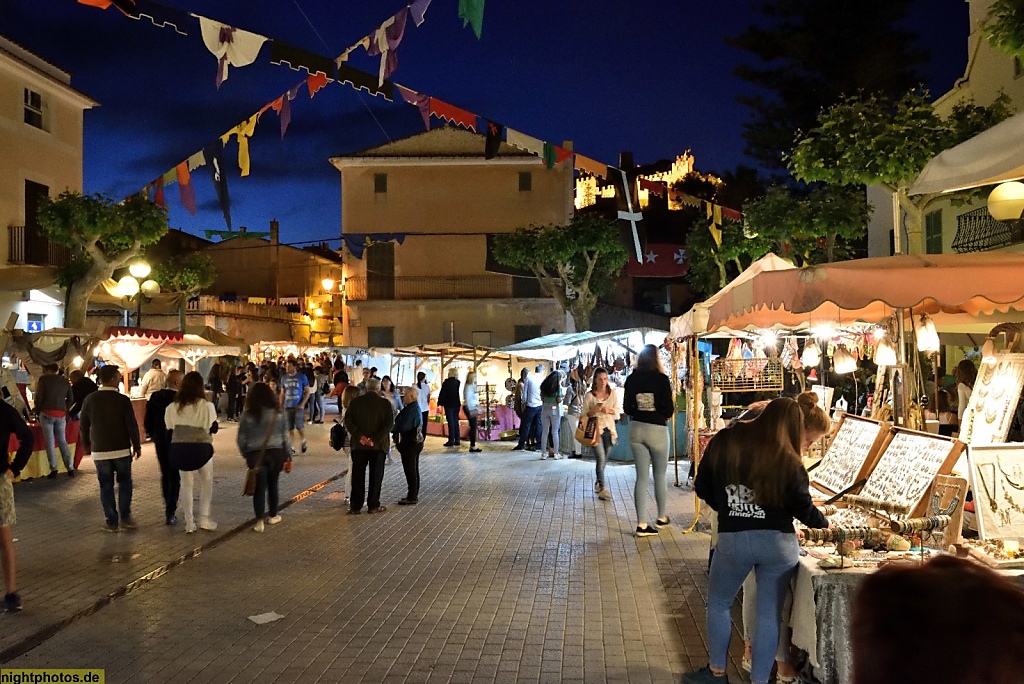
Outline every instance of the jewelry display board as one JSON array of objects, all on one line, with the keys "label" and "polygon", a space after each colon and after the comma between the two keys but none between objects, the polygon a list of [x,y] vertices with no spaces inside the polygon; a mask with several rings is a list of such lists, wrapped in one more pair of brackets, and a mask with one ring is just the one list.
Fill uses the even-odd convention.
[{"label": "jewelry display board", "polygon": [[974,494],[975,513],[979,534],[982,540],[1024,537],[1024,444],[1000,444],[983,446],[971,446],[968,451],[968,459],[971,487]]},{"label": "jewelry display board", "polygon": [[962,420],[959,439],[971,445],[985,445],[1005,442],[1021,392],[1024,387],[1024,354],[999,354],[995,364],[983,363],[979,369],[978,376]]},{"label": "jewelry display board", "polygon": [[909,517],[922,517],[927,509],[933,480],[937,475],[948,475],[965,445],[958,440],[930,434],[892,427],[879,457],[871,470],[866,484],[859,494],[863,496],[905,506],[910,510]]},{"label": "jewelry display board", "polygon": [[833,439],[819,464],[810,474],[811,485],[824,492],[833,496],[861,479],[867,477],[879,451],[888,436],[888,424],[847,414],[843,414]]},{"label": "jewelry display board", "polygon": [[926,517],[942,516],[949,516],[949,522],[941,535],[931,535],[933,543],[928,546],[937,546],[941,550],[946,550],[952,545],[957,544],[961,541],[962,521],[968,486],[967,480],[961,477],[942,475],[937,475],[933,483],[926,513]]}]

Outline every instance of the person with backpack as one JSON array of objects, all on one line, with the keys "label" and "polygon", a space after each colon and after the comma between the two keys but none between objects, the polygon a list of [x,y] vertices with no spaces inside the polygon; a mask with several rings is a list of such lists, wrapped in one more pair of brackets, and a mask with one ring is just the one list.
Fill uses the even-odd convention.
[{"label": "person with backpack", "polygon": [[552,370],[542,382],[540,388],[540,392],[542,404],[541,411],[541,461],[549,457],[556,460],[560,458],[559,432],[561,413],[560,409],[563,396],[561,384],[561,376],[559,370]]},{"label": "person with backpack", "polygon": [[419,457],[423,447],[424,433],[424,427],[418,401],[418,391],[416,387],[411,387],[406,390],[403,401],[405,405],[395,418],[395,423],[392,431],[397,450],[401,456],[403,468],[407,480],[408,490],[407,496],[399,501],[399,505],[414,505],[418,503],[418,495],[420,486],[419,463]]}]

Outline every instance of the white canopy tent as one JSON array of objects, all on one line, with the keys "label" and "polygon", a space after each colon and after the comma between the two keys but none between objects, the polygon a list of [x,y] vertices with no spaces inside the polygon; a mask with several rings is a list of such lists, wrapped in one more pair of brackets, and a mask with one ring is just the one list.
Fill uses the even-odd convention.
[{"label": "white canopy tent", "polygon": [[914,195],[951,192],[1009,181],[1024,179],[1024,112],[1013,116],[970,139],[937,155],[925,167],[917,179],[908,190],[908,194]]},{"label": "white canopy tent", "polygon": [[633,328],[602,332],[555,333],[499,348],[497,352],[524,359],[555,361],[566,359],[576,356],[581,345],[591,345],[598,342],[609,341],[616,341],[635,352],[646,344],[661,345],[667,335],[665,331],[648,328]]}]

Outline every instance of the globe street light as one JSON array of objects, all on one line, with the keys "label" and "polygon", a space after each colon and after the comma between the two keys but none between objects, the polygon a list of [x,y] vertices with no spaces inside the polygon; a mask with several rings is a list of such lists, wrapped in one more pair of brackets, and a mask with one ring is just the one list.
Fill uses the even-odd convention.
[{"label": "globe street light", "polygon": [[136,316],[135,327],[141,327],[141,309],[143,299],[151,299],[160,293],[160,285],[154,280],[146,278],[151,272],[151,266],[144,260],[138,260],[129,265],[129,275],[124,276],[118,281],[117,288],[119,293],[128,300],[136,302]]}]

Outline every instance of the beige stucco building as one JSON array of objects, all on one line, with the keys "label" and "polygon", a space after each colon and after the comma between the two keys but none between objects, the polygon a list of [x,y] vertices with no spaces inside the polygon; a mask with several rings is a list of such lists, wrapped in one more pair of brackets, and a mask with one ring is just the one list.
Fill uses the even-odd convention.
[{"label": "beige stucco building", "polygon": [[548,170],[539,157],[503,143],[496,158],[484,159],[484,135],[452,127],[443,127],[351,155],[330,158],[341,173],[342,211],[342,237],[363,244],[363,235],[387,233],[404,235],[402,242],[379,242],[366,248],[360,257],[346,248],[346,343],[355,346],[388,346],[455,341],[497,346],[567,328],[566,316],[555,300],[541,296],[536,279],[502,274],[487,268],[488,236],[531,225],[566,224],[572,218],[574,190],[572,166],[567,161]]},{"label": "beige stucco building", "polygon": [[54,282],[54,270],[68,259],[67,249],[51,244],[38,231],[34,213],[42,196],[54,196],[66,190],[81,192],[83,171],[83,113],[98,103],[72,88],[69,74],[15,43],[0,36],[0,157],[4,164],[4,173],[0,175],[0,225],[4,233],[0,239],[0,325],[5,324],[11,311],[19,314],[18,327],[24,329],[48,328],[63,325],[62,304],[35,289]]}]

